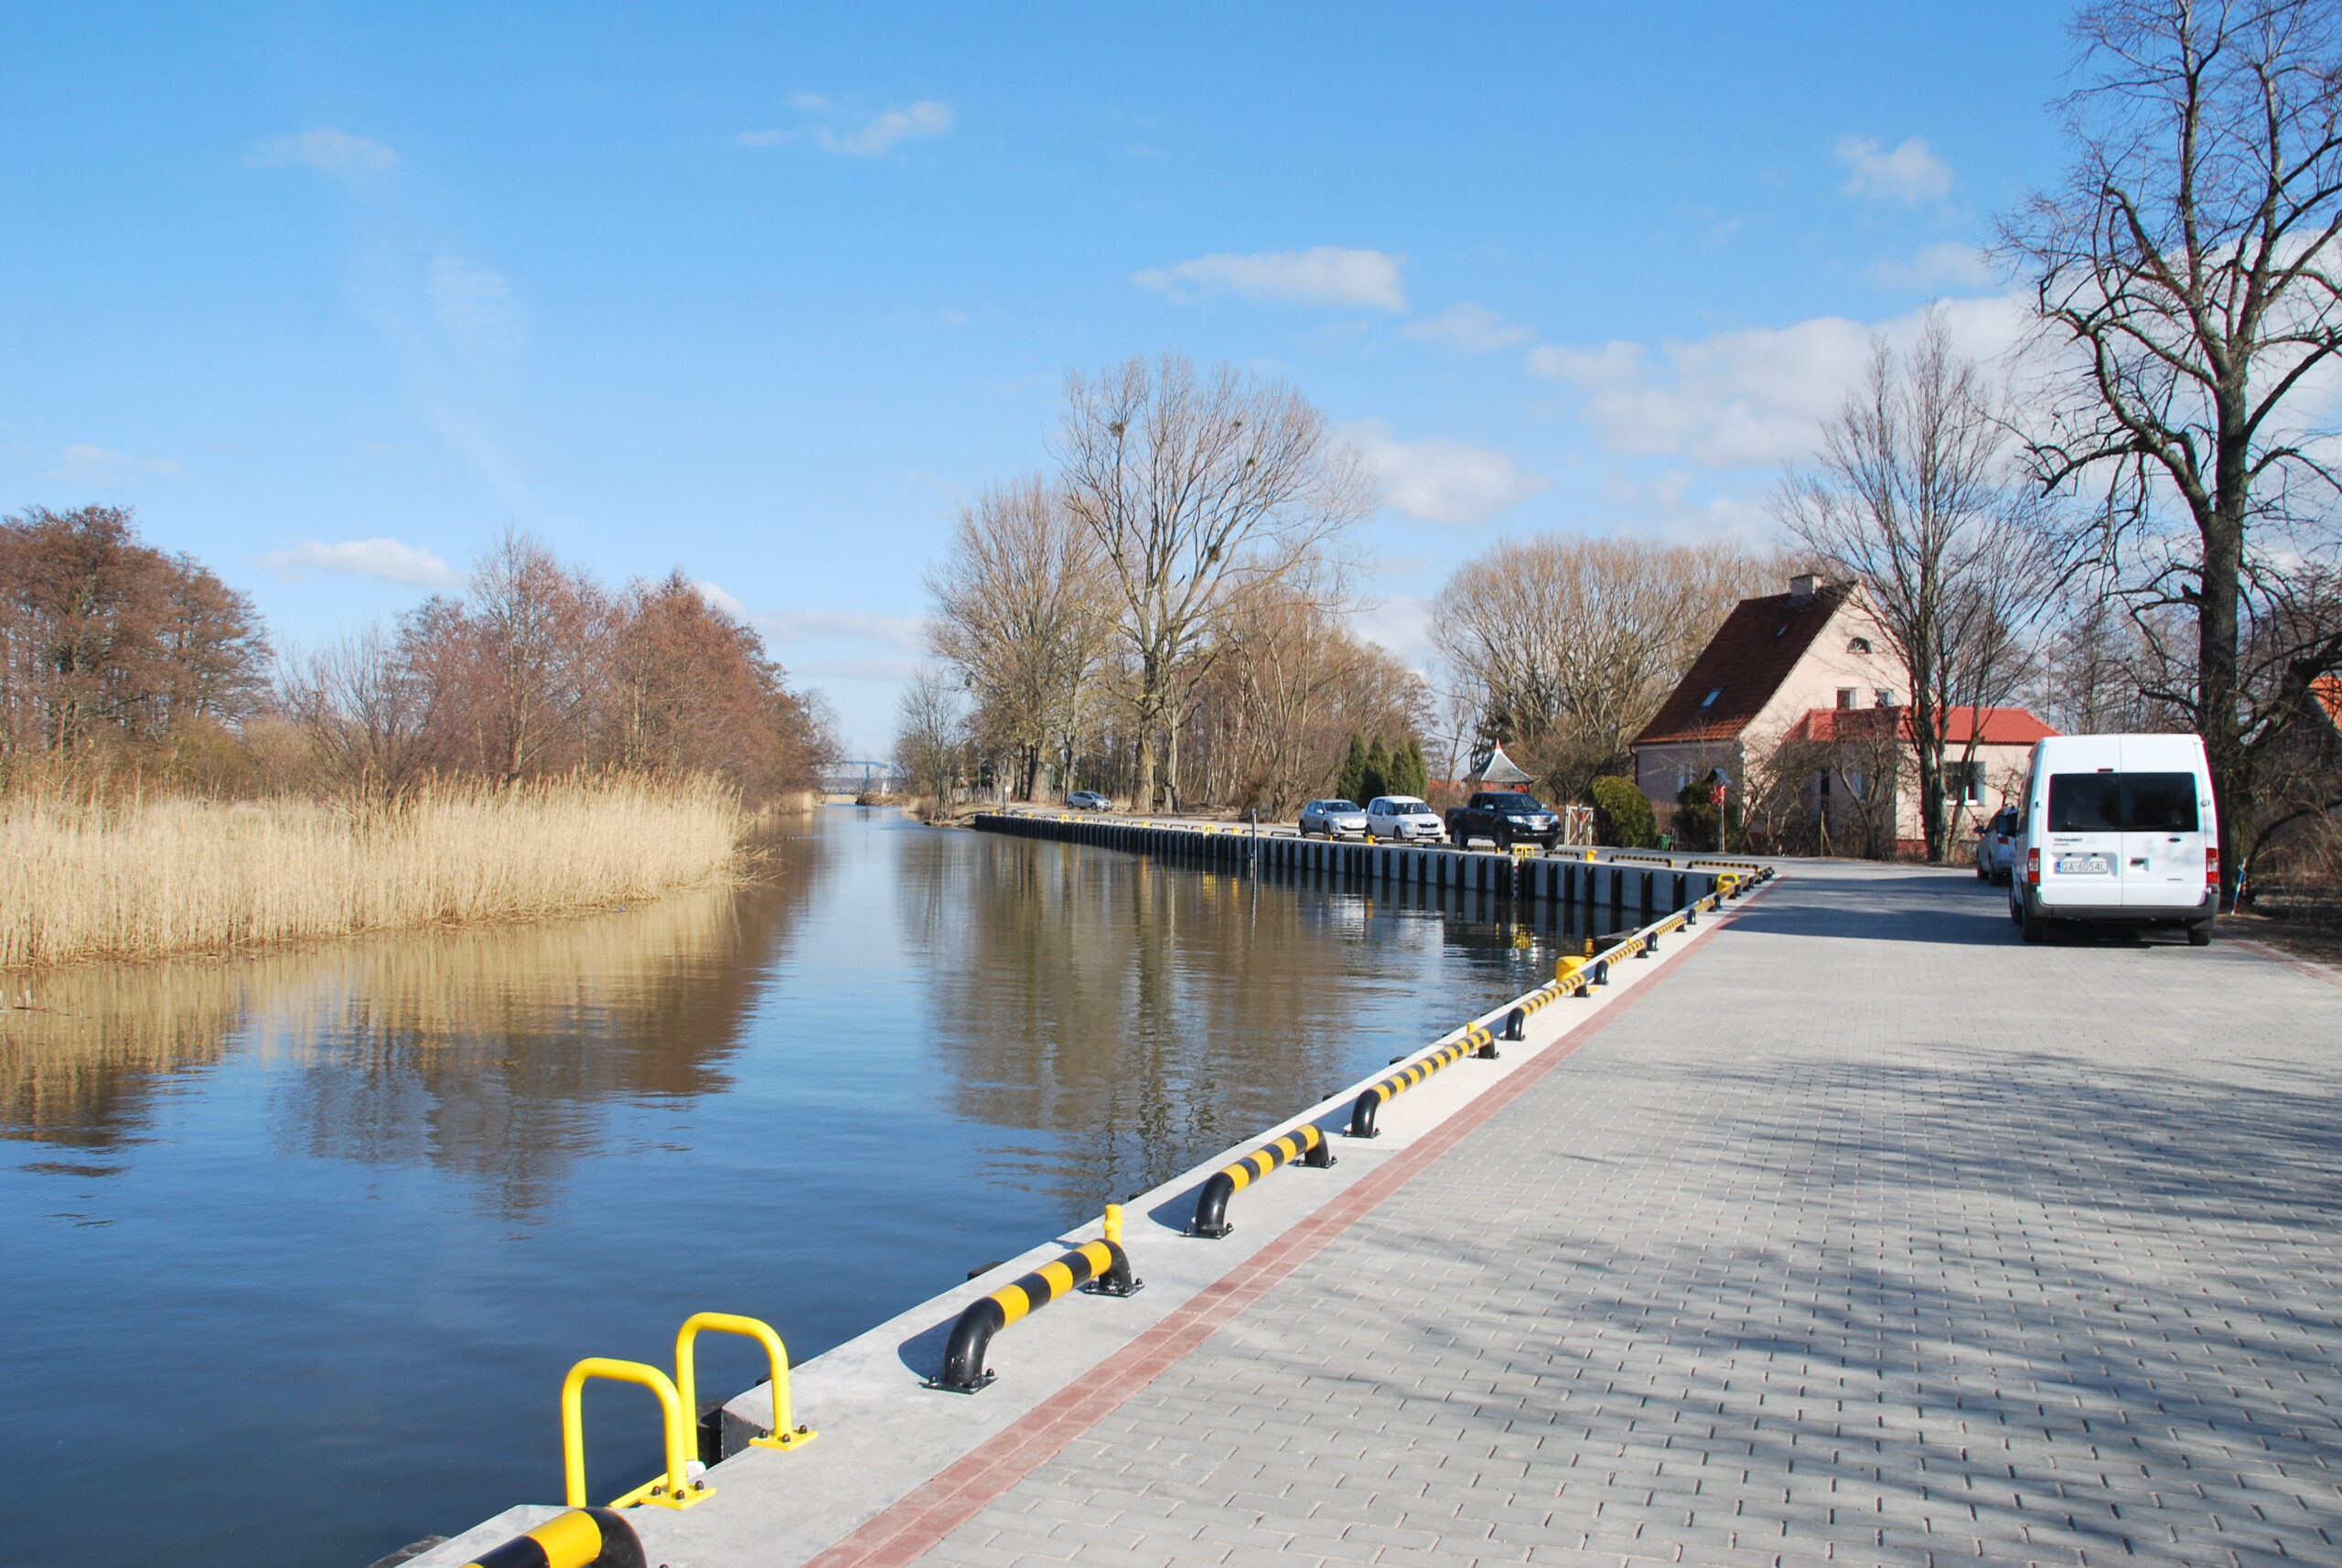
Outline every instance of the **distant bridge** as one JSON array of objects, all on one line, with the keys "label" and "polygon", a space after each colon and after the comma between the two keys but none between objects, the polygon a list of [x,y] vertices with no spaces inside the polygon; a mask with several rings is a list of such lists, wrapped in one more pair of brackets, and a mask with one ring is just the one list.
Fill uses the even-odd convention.
[{"label": "distant bridge", "polygon": [[897,782],[897,768],[890,761],[863,759],[836,761],[820,769],[818,775],[822,789],[828,793],[853,795],[875,789],[884,792],[895,792]]}]

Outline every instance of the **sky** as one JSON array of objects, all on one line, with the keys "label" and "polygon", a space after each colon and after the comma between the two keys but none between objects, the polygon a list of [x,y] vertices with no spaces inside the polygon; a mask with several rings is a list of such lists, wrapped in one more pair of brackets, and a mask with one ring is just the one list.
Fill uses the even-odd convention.
[{"label": "sky", "polygon": [[2058,5],[1394,5],[1020,6],[0,6],[0,509],[131,506],[150,543],[195,554],[256,601],[282,647],[314,646],[450,589],[500,530],[519,526],[611,583],[680,570],[758,628],[794,681],[825,693],[851,757],[885,756],[902,682],[921,659],[922,574],[983,486],[1046,466],[1067,373],[1169,350],[1291,381],[1380,472],[1359,628],[1417,666],[1430,659],[1425,604],[1452,567],[1500,539],[1552,532],[1767,540],[1766,497],[1804,456],[1879,334],[1901,338],[1934,301],[1978,352],[2006,342],[2018,315],[1980,252],[1995,213],[2058,176],[2068,156],[2052,108],[2073,57]]}]

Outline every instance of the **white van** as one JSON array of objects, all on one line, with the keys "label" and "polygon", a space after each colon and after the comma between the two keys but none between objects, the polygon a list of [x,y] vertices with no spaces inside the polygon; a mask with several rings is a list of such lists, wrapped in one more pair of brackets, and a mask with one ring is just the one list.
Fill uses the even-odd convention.
[{"label": "white van", "polygon": [[2218,900],[2219,862],[2213,793],[2205,749],[2199,736],[2158,734],[2058,736],[2037,741],[2032,750],[2010,898],[2010,915],[2028,941],[2040,941],[2053,921],[2184,927],[2193,946],[2210,943]]}]

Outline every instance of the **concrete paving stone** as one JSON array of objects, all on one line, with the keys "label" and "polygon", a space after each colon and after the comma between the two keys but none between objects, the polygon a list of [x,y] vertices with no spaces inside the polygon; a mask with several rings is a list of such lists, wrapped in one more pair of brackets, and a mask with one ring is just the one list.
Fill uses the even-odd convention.
[{"label": "concrete paving stone", "polygon": [[1081,1543],[1068,1561],[1090,1568],[1170,1568],[1175,1553],[1160,1545],[1136,1549],[1099,1541]]},{"label": "concrete paving stone", "polygon": [[1220,1559],[1225,1568],[1295,1568],[1295,1563],[1307,1563],[1323,1561],[1314,1554],[1288,1547],[1284,1543],[1289,1538],[1274,1532],[1261,1532],[1252,1542],[1232,1544]]},{"label": "concrete paving stone", "polygon": [[[2342,1518],[2342,989],[2243,952],[2110,940],[2027,948],[2013,941],[1992,891],[1930,872],[1810,866],[1767,894],[1605,1029],[1093,1430],[983,1510],[1015,1519],[1028,1489],[1124,1477],[1176,1504],[1149,1539],[1182,1563],[1227,1541],[1177,1510],[1218,1510],[1281,1563],[1368,1561],[1297,1509],[1370,1508],[1456,1527],[1391,1547],[1450,1563],[1503,1550],[1531,1563],[1853,1563],[2234,1561],[2237,1553],[2332,1563]],[[1004,1551],[1005,1530],[964,1550]]]}]

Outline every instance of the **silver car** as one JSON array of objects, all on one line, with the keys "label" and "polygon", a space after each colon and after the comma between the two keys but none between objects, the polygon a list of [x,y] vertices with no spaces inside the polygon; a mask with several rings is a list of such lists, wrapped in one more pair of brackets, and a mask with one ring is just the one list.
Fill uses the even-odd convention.
[{"label": "silver car", "polygon": [[1382,796],[1375,798],[1367,804],[1366,823],[1368,835],[1377,841],[1442,843],[1446,839],[1444,821],[1422,798]]},{"label": "silver car", "polygon": [[1975,856],[1976,873],[1980,880],[1997,885],[2010,885],[2013,876],[2015,841],[2022,832],[2021,812],[2016,806],[2005,807],[1977,831],[1978,840]]},{"label": "silver car", "polygon": [[1363,837],[1367,832],[1368,819],[1366,812],[1350,800],[1336,799],[1309,801],[1301,811],[1298,821],[1300,834],[1305,838],[1316,834],[1329,838]]}]

